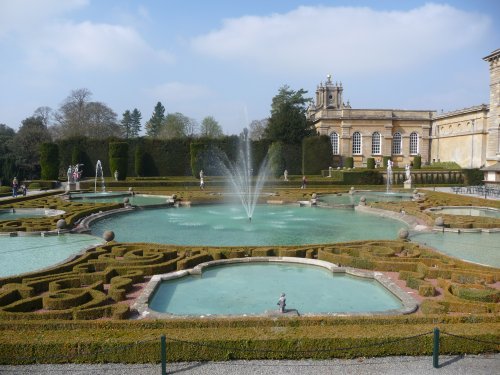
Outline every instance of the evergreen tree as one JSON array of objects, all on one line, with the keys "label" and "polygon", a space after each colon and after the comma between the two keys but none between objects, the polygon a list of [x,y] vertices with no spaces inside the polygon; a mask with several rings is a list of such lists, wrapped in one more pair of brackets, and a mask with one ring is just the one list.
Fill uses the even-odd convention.
[{"label": "evergreen tree", "polygon": [[300,144],[304,138],[315,134],[313,127],[306,119],[306,112],[307,106],[311,99],[303,96],[308,92],[302,89],[295,91],[286,85],[281,87],[277,95],[272,99],[271,114],[269,121],[264,133],[266,138],[273,141],[281,141],[288,144]]},{"label": "evergreen tree", "polygon": [[122,130],[124,138],[127,139],[131,137],[132,127],[132,122],[131,113],[128,109],[122,114],[122,119],[120,123]]},{"label": "evergreen tree", "polygon": [[141,129],[141,125],[142,115],[140,111],[136,108],[134,108],[131,114],[131,130],[130,137],[138,137]]},{"label": "evergreen tree", "polygon": [[153,114],[149,121],[147,122],[145,127],[147,136],[152,137],[157,137],[159,133],[162,126],[162,123],[165,117],[165,108],[160,101],[155,106]]}]

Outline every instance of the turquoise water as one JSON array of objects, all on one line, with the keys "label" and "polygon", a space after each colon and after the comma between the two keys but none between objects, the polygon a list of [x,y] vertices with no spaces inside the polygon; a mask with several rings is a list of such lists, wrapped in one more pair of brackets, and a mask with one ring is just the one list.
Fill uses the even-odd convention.
[{"label": "turquoise water", "polygon": [[435,214],[462,215],[471,216],[489,217],[492,218],[500,218],[500,210],[491,209],[476,207],[447,207],[432,211]]},{"label": "turquoise water", "polygon": [[127,242],[151,242],[173,244],[219,246],[284,245],[326,243],[366,239],[396,239],[399,229],[407,225],[401,222],[365,213],[359,213],[352,210],[341,210],[313,207],[305,207],[281,205],[260,205],[256,207],[252,221],[250,223],[241,205],[211,205],[195,206],[188,208],[172,208],[148,210],[140,210],[120,215],[110,216],[94,223],[91,226],[92,233],[100,237],[105,230],[115,231],[115,240]]},{"label": "turquoise water", "polygon": [[332,194],[322,195],[319,197],[320,201],[325,203],[334,205],[337,204],[348,204],[357,205],[359,202],[361,197],[364,196],[368,202],[372,202],[376,201],[383,202],[390,202],[395,201],[412,200],[412,194],[408,193],[394,193],[376,192],[368,191],[366,192],[357,192],[353,194],[345,193],[339,194]]},{"label": "turquoise water", "polygon": [[0,236],[0,277],[4,277],[37,270],[54,265],[65,260],[70,256],[78,253],[85,248],[104,243],[102,239],[83,234],[70,234],[72,235],[49,236],[22,236],[16,237]]},{"label": "turquoise water", "polygon": [[286,309],[297,309],[300,314],[311,313],[358,313],[378,312],[401,308],[402,304],[395,296],[376,281],[344,275],[334,275],[329,271],[319,267],[286,263],[287,264],[261,264],[227,265],[205,269],[202,276],[190,276],[162,282],[152,297],[149,306],[152,310],[179,315],[226,315],[261,314],[266,311],[277,310],[277,302],[282,292],[286,293]]},{"label": "turquoise water", "polygon": [[166,203],[167,197],[165,196],[160,196],[140,194],[132,195],[127,194],[127,192],[110,192],[108,193],[87,193],[75,194],[71,196],[74,198],[85,202],[98,203],[123,203],[124,198],[128,198],[131,205],[142,206],[164,204]]},{"label": "turquoise water", "polygon": [[430,233],[422,233],[411,236],[411,241],[420,243],[431,246],[441,252],[454,257],[473,262],[500,268],[500,233],[468,233],[436,232]]},{"label": "turquoise water", "polygon": [[0,209],[0,221],[5,220],[14,220],[22,218],[40,217],[45,216],[45,210],[41,209],[14,209],[14,213],[11,209]]}]

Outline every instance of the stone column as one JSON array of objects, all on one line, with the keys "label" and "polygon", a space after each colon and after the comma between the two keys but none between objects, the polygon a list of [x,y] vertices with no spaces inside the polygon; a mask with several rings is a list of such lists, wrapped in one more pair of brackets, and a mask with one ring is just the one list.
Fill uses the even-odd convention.
[{"label": "stone column", "polygon": [[491,165],[498,161],[498,157],[500,157],[500,97],[500,49],[498,49],[482,59],[489,63],[490,75],[490,103],[487,129],[488,135],[486,155],[487,164]]}]

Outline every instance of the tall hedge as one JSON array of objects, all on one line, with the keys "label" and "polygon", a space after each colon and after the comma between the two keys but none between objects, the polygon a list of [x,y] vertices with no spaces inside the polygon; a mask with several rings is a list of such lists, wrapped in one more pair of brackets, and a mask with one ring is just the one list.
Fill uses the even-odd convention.
[{"label": "tall hedge", "polygon": [[383,167],[386,168],[387,168],[388,162],[390,159],[391,161],[391,157],[389,156],[383,156]]},{"label": "tall hedge", "polygon": [[58,179],[59,175],[59,166],[60,162],[59,155],[59,147],[54,143],[44,143],[40,145],[40,154],[41,176],[41,180],[53,180]]},{"label": "tall hedge", "polygon": [[142,145],[138,145],[135,150],[134,167],[135,172],[136,176],[145,176],[145,155],[144,146]]},{"label": "tall hedge", "polygon": [[79,164],[79,169],[82,173],[82,177],[90,177],[94,176],[95,172],[95,167],[91,161],[88,155],[84,150],[81,145],[77,145],[73,147],[71,158],[71,165],[76,166],[74,165]]},{"label": "tall hedge", "polygon": [[321,174],[321,169],[328,169],[332,162],[333,157],[331,144],[329,136],[324,135],[320,135],[322,136],[307,137],[303,139],[302,146],[302,173],[307,175],[316,174]]},{"label": "tall hedge", "polygon": [[111,174],[114,175],[114,171],[118,171],[118,180],[125,180],[127,176],[128,158],[128,143],[124,142],[114,142],[109,144],[109,166]]},{"label": "tall hedge", "polygon": [[475,185],[479,185],[483,183],[484,175],[484,174],[481,170],[477,169],[462,169],[462,173],[464,174],[464,184],[467,185],[471,186]]},{"label": "tall hedge", "polygon": [[269,148],[269,168],[270,172],[274,177],[278,177],[283,175],[285,169],[287,169],[285,160],[284,155],[284,144],[280,141],[276,141],[278,142],[273,142]]}]

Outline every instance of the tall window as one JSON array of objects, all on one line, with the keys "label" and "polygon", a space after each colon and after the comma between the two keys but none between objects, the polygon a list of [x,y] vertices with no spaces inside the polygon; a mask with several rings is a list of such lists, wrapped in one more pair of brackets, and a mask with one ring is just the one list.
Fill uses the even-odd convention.
[{"label": "tall window", "polygon": [[402,154],[402,138],[401,133],[397,132],[393,134],[392,147],[392,154],[394,155],[398,155]]},{"label": "tall window", "polygon": [[418,154],[419,150],[418,149],[418,135],[416,132],[412,132],[410,135],[410,155],[414,155]]},{"label": "tall window", "polygon": [[360,155],[361,153],[362,148],[361,146],[362,142],[362,138],[360,133],[358,132],[354,132],[352,136],[352,154],[355,155]]},{"label": "tall window", "polygon": [[338,155],[339,153],[339,137],[337,133],[336,132],[332,132],[330,135],[331,142],[333,155]]},{"label": "tall window", "polygon": [[372,135],[372,155],[380,155],[381,153],[381,136],[379,132],[374,132]]}]

